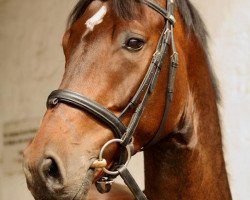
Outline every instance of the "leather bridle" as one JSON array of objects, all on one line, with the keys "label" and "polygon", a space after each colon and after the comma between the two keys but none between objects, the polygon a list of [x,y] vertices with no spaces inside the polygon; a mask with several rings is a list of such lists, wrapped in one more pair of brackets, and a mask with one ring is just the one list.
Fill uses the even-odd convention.
[{"label": "leather bridle", "polygon": [[[111,188],[113,178],[120,174],[126,184],[134,195],[137,200],[146,200],[147,198],[143,192],[140,189],[126,167],[131,154],[133,154],[132,141],[133,135],[138,125],[143,113],[146,104],[155,87],[159,75],[168,50],[168,47],[171,46],[172,53],[170,66],[168,71],[167,88],[164,112],[160,126],[154,137],[141,150],[156,143],[159,139],[161,134],[165,129],[167,119],[173,97],[175,76],[178,63],[178,54],[176,50],[173,31],[175,22],[174,13],[174,0],[167,0],[167,10],[158,5],[152,0],[142,0],[141,2],[145,4],[159,13],[165,18],[165,25],[158,42],[156,50],[153,56],[147,72],[143,80],[134,96],[118,117],[113,114],[113,113],[96,102],[91,100],[90,99],[75,92],[67,90],[54,90],[49,96],[47,102],[47,108],[53,108],[59,103],[64,103],[68,105],[73,106],[81,110],[88,112],[106,125],[111,128],[117,138],[107,142],[101,150],[99,158],[96,167],[102,167],[106,173],[96,184],[98,191],[102,193],[109,192]],[[121,147],[121,152],[120,159],[113,165],[112,169],[113,171],[106,170],[106,163],[100,164],[104,160],[102,157],[103,152],[108,145],[115,142],[119,143]],[[135,110],[130,121],[126,127],[121,121],[131,109]],[[105,187],[102,186],[104,182]]]}]

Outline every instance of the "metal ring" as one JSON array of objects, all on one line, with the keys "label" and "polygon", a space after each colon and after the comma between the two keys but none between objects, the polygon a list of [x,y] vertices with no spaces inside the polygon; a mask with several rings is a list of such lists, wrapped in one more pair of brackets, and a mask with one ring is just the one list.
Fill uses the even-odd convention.
[{"label": "metal ring", "polygon": [[[113,139],[111,140],[104,144],[105,145],[101,148],[99,156],[99,160],[102,160],[103,159],[103,155],[104,151],[107,147],[108,146],[113,143],[120,143],[120,144],[124,141],[121,139]],[[126,148],[128,154],[127,155],[127,160],[125,164],[123,165],[127,166],[131,158],[131,153],[129,145],[127,145]],[[102,168],[105,173],[111,175],[117,175],[120,173],[117,171],[111,171],[107,169],[104,167]]]}]

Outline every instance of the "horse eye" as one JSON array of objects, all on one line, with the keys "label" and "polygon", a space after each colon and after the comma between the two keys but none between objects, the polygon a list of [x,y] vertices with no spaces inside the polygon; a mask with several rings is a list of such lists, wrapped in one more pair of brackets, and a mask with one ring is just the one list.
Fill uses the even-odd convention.
[{"label": "horse eye", "polygon": [[124,47],[128,49],[129,50],[133,51],[137,51],[141,50],[145,43],[142,39],[135,38],[132,38],[128,39],[124,45]]}]

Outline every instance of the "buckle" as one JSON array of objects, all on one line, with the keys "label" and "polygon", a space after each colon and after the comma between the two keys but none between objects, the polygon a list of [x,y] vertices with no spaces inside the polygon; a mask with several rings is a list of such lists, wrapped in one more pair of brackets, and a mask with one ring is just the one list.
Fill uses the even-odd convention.
[{"label": "buckle", "polygon": [[177,68],[179,64],[179,56],[177,52],[174,52],[171,57],[171,63],[172,67],[173,67]]},{"label": "buckle", "polygon": [[153,55],[153,57],[152,61],[154,64],[158,64],[159,63],[160,53],[158,49]]},{"label": "buckle", "polygon": [[170,41],[171,36],[170,38],[171,34],[171,30],[168,28],[167,28],[164,33],[164,35],[163,42],[164,42],[169,45],[171,40]]}]

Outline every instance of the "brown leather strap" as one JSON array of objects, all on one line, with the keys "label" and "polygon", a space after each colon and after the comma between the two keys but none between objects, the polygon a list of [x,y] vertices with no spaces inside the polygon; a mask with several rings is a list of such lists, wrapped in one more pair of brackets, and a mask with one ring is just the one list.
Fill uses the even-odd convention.
[{"label": "brown leather strap", "polygon": [[110,127],[114,132],[115,133],[117,138],[121,138],[127,128],[126,127],[113,113],[96,102],[93,101],[86,97],[79,94],[78,93],[67,90],[54,90],[49,96],[47,102],[47,108],[51,108],[55,107],[58,103],[65,103],[76,107],[80,109],[88,112],[93,115],[100,120]]},{"label": "brown leather strap", "polygon": [[159,141],[160,139],[161,134],[165,131],[166,125],[170,110],[173,98],[174,90],[174,86],[176,74],[177,69],[179,62],[178,54],[176,49],[174,39],[173,26],[171,26],[171,40],[172,50],[171,63],[170,63],[168,76],[167,83],[166,94],[164,110],[163,116],[161,121],[160,126],[158,130],[154,136],[141,150],[144,150],[149,147],[153,145]]},{"label": "brown leather strap", "polygon": [[118,170],[119,173],[122,178],[127,186],[128,186],[130,190],[133,194],[136,199],[137,200],[148,200],[146,196],[141,190],[130,173],[127,168],[123,165],[119,167]]}]

